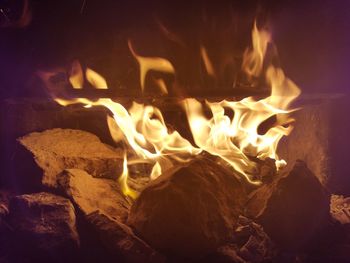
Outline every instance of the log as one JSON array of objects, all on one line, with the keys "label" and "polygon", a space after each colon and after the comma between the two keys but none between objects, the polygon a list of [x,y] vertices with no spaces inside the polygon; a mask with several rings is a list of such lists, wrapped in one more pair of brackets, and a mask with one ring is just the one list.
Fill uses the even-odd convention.
[{"label": "log", "polygon": [[100,178],[95,178],[83,170],[75,169],[67,169],[58,175],[58,188],[65,193],[66,196],[82,211],[85,216],[97,210],[99,210],[109,217],[116,219],[121,222],[125,222],[127,217],[130,206],[129,202],[125,198],[120,189],[118,182],[115,180]]},{"label": "log", "polygon": [[137,234],[152,246],[161,252],[171,257],[180,258],[200,258],[214,251],[221,245],[231,239],[237,219],[242,210],[246,195],[243,185],[235,176],[233,171],[205,157],[201,157],[189,163],[172,169],[166,172],[146,187],[132,206],[127,223],[132,226]]},{"label": "log", "polygon": [[126,225],[105,215],[99,211],[89,214],[86,218],[91,227],[97,234],[99,240],[107,249],[111,255],[108,261],[115,262],[119,262],[120,261],[128,263],[135,263],[139,262],[150,263],[158,263],[165,262],[165,258],[158,253],[143,241],[133,234],[132,230]]},{"label": "log", "polygon": [[76,228],[76,220],[74,207],[68,199],[48,193],[42,192],[40,193],[30,194],[17,196],[11,199],[9,209],[10,213],[9,217],[9,221],[14,231],[14,236],[11,237],[13,242],[12,244],[15,248],[13,257],[19,257],[16,262],[23,262],[23,260],[31,262],[61,262],[73,260],[79,246],[79,237]]},{"label": "log", "polygon": [[36,163],[43,171],[42,182],[45,186],[53,187],[57,186],[57,175],[65,169],[76,168],[85,170],[90,174],[96,177],[116,178],[121,174],[123,159],[122,152],[115,149],[101,142],[98,137],[90,133],[84,131],[68,129],[52,129],[40,133],[35,132],[18,139],[23,146],[32,153]]},{"label": "log", "polygon": [[330,197],[328,193],[316,177],[308,168],[305,163],[298,160],[290,171],[286,171],[272,182],[259,188],[252,193],[246,205],[245,214],[247,217],[254,218],[261,224],[266,232],[280,249],[291,251],[297,251],[307,246],[317,234],[320,231],[326,226],[329,221],[329,211]]}]

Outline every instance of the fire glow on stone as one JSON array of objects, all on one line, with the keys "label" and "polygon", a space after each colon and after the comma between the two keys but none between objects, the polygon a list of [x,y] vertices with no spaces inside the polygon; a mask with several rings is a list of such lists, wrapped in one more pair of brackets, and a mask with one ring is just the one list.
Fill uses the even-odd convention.
[{"label": "fire glow on stone", "polygon": [[[300,90],[291,80],[286,77],[281,69],[269,64],[264,72],[264,59],[268,45],[271,41],[270,33],[264,29],[258,30],[255,23],[252,32],[252,48],[247,48],[244,53],[242,67],[248,78],[263,76],[271,89],[270,96],[260,100],[256,100],[252,97],[247,97],[240,101],[205,102],[212,114],[212,118],[207,118],[204,114],[204,105],[192,97],[179,102],[186,113],[195,144],[193,145],[176,131],[170,131],[167,127],[161,111],[155,107],[134,102],[131,108],[127,110],[123,105],[108,98],[102,98],[96,101],[80,98],[68,100],[59,98],[52,94],[56,102],[64,106],[71,104],[80,103],[86,107],[103,106],[109,109],[113,117],[108,116],[107,120],[111,135],[115,142],[125,141],[137,156],[137,162],[151,163],[153,167],[150,178],[155,179],[164,171],[170,168],[176,163],[189,161],[195,156],[204,151],[223,159],[252,184],[260,184],[261,182],[253,177],[257,169],[257,165],[249,156],[257,157],[262,160],[269,158],[275,159],[277,169],[287,164],[276,155],[277,146],[281,138],[290,134],[293,128],[291,124],[294,120],[289,115],[292,111],[289,107],[292,101],[300,95]],[[129,49],[140,65],[140,79],[142,92],[145,88],[145,78],[148,71],[152,70],[174,74],[175,70],[171,63],[163,58],[151,58],[137,55],[129,41]],[[128,161],[125,153],[123,172],[119,180],[125,195],[136,198],[136,194],[128,187]],[[81,88],[83,84],[83,73],[79,64],[74,64],[69,80],[74,88]],[[107,84],[103,77],[88,68],[85,73],[88,81],[96,88],[107,88]],[[259,125],[273,116],[276,116],[276,123],[262,136],[258,132]],[[201,54],[207,69],[208,74],[214,75],[214,70],[204,47],[201,47]],[[165,82],[159,79],[159,87],[164,95],[168,93]],[[234,112],[234,116],[230,117],[225,114],[225,109],[230,109]]]}]

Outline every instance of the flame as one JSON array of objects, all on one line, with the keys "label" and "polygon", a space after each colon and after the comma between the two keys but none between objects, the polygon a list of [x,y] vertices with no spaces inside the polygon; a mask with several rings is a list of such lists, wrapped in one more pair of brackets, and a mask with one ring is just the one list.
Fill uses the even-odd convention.
[{"label": "flame", "polygon": [[[259,184],[260,180],[256,180],[256,164],[250,157],[256,157],[260,159],[272,158],[276,160],[276,167],[279,168],[286,164],[285,160],[280,160],[276,154],[278,143],[283,136],[289,135],[293,127],[289,124],[294,120],[288,116],[291,110],[288,110],[289,106],[294,99],[299,96],[300,90],[292,81],[285,77],[282,69],[270,65],[266,72],[266,82],[271,86],[271,95],[264,99],[259,100],[249,97],[237,102],[224,100],[224,101],[212,103],[206,102],[211,112],[213,117],[209,119],[205,117],[203,107],[201,103],[194,99],[186,99],[183,103],[188,119],[194,140],[197,146],[213,155],[219,156],[233,167],[237,171],[244,175],[249,182],[255,184]],[[252,35],[253,50],[247,49],[244,54],[242,67],[249,76],[259,76],[262,70],[267,44],[271,41],[269,32],[263,30],[259,32],[255,22]],[[264,134],[259,134],[258,129],[261,123],[276,115],[276,123]],[[234,112],[234,116],[230,117],[225,113],[225,109],[229,109]]]},{"label": "flame", "polygon": [[122,191],[125,196],[128,196],[134,199],[136,199],[138,195],[139,194],[130,188],[129,187],[127,182],[128,180],[128,170],[127,163],[128,165],[126,154],[124,154],[123,166],[123,170],[121,175],[118,180],[121,186]]},{"label": "flame", "polygon": [[[147,73],[152,70],[161,72],[174,74],[175,72],[173,65],[167,60],[163,58],[157,57],[147,57],[139,56],[134,50],[132,46],[130,41],[128,41],[128,45],[131,52],[135,59],[138,61],[140,69],[140,78],[141,90],[144,91],[145,85],[145,81]],[[164,93],[168,93],[167,91]]]},{"label": "flame", "polygon": [[160,162],[155,162],[157,163],[153,166],[150,176],[151,180],[153,180],[157,178],[161,175],[162,171],[161,167],[159,163]]},{"label": "flame", "polygon": [[168,91],[164,80],[162,79],[156,79],[155,81],[158,86],[159,87],[162,94],[165,95],[163,94],[168,94]]},{"label": "flame", "polygon": [[263,64],[268,44],[272,40],[269,32],[265,30],[258,30],[257,25],[255,20],[252,32],[252,49],[246,49],[244,53],[243,58],[242,68],[246,74],[250,77],[257,77],[260,75],[263,68]]},{"label": "flame", "polygon": [[208,75],[213,76],[215,76],[215,73],[214,68],[209,58],[208,54],[206,50],[202,45],[200,48],[201,56],[203,60],[205,66],[206,72],[207,70]]},{"label": "flame", "polygon": [[106,81],[101,75],[89,68],[87,68],[86,71],[86,78],[90,84],[97,89],[108,89]]},{"label": "flame", "polygon": [[[138,163],[153,163],[154,165],[151,174],[151,179],[155,179],[164,171],[172,167],[174,162],[185,162],[190,160],[192,156],[200,154],[202,150],[192,145],[189,141],[185,139],[176,131],[169,131],[166,125],[161,112],[158,108],[151,106],[147,106],[134,102],[132,106],[129,110],[125,109],[122,105],[107,98],[102,98],[94,101],[84,98],[79,98],[68,100],[57,98],[54,100],[64,107],[71,104],[81,103],[88,107],[97,106],[103,106],[109,109],[113,117],[108,116],[107,120],[111,135],[115,142],[125,141],[136,154]],[[122,179],[127,181],[127,176],[124,171]],[[126,183],[123,181],[122,188],[126,190]]]},{"label": "flame", "polygon": [[83,71],[81,65],[78,61],[73,61],[69,78],[69,81],[74,89],[82,89],[84,80]]},{"label": "flame", "polygon": [[[154,165],[149,177],[153,180],[160,176],[162,172],[170,168],[177,162],[186,162],[204,151],[219,157],[231,166],[252,184],[261,184],[258,175],[259,168],[255,158],[262,159],[271,158],[275,160],[276,167],[280,168],[286,164],[285,160],[280,160],[276,152],[280,138],[289,135],[293,128],[292,123],[294,119],[290,117],[291,110],[290,106],[294,99],[299,96],[300,90],[291,80],[287,78],[281,69],[273,65],[264,67],[264,59],[268,44],[271,40],[271,36],[266,30],[258,30],[255,22],[252,34],[252,48],[248,48],[244,53],[242,65],[244,72],[250,77],[264,76],[267,84],[272,90],[268,97],[257,100],[252,97],[248,97],[238,101],[225,100],[218,102],[212,102],[206,101],[205,104],[210,110],[212,117],[208,118],[204,113],[204,104],[193,98],[184,99],[181,103],[185,111],[195,144],[193,145],[176,131],[169,130],[160,109],[149,105],[145,105],[134,102],[130,108],[126,109],[123,105],[108,98],[101,98],[95,101],[84,98],[69,99],[55,98],[58,103],[64,106],[71,104],[82,103],[85,107],[104,106],[110,111],[111,115],[106,117],[111,136],[116,143],[125,142],[132,150],[135,158],[129,161],[129,165],[140,163],[148,163]],[[170,73],[174,73],[174,69],[170,62],[162,58],[148,58],[137,55],[129,42],[129,47],[140,66],[141,89],[144,90],[145,76],[149,70],[156,70]],[[127,186],[128,172],[127,168],[128,162],[125,154],[123,166],[123,172],[119,180],[125,195],[136,198],[136,194]],[[99,74],[87,68],[85,77],[97,88],[107,88],[107,83]],[[209,74],[214,74],[214,70],[205,49],[201,46],[201,54],[206,68]],[[275,118],[275,123],[263,134],[258,133],[260,125],[271,118]],[[80,71],[78,66],[76,75],[73,74],[71,82],[80,84]],[[167,93],[166,85],[162,79],[156,80],[163,93]],[[229,117],[227,110],[231,111],[235,114]]]},{"label": "flame", "polygon": [[[69,81],[74,89],[82,89],[83,87],[84,81],[84,77],[83,70],[81,64],[77,61],[73,61],[70,73],[69,80]],[[85,75],[87,80],[94,88],[99,89],[108,89],[106,80],[99,74],[93,70],[89,68],[87,68],[85,72]]]}]

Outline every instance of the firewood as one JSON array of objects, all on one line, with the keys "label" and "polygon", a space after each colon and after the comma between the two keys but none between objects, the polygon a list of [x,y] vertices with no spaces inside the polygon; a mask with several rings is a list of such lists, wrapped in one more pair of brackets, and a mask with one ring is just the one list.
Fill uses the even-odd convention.
[{"label": "firewood", "polygon": [[172,257],[187,258],[199,258],[214,251],[221,245],[232,238],[237,219],[242,210],[242,206],[245,201],[246,194],[241,182],[236,178],[232,170],[218,164],[212,160],[202,157],[166,172],[146,187],[132,206],[128,222],[134,229],[136,233],[153,247]]},{"label": "firewood", "polygon": [[101,142],[98,137],[90,133],[84,131],[67,129],[52,129],[40,133],[36,132],[27,135],[23,137],[19,138],[19,142],[32,153],[36,163],[43,171],[42,183],[47,186],[54,187],[56,186],[57,175],[65,169],[73,168],[77,168],[85,170],[90,174],[96,177],[116,178],[121,174],[123,159],[122,152],[115,149]]},{"label": "firewood", "polygon": [[100,178],[95,178],[83,170],[75,169],[67,169],[58,175],[58,186],[85,215],[89,214],[97,210],[99,210],[108,216],[117,219],[121,222],[125,222],[130,205],[121,192],[118,182],[115,180]]}]

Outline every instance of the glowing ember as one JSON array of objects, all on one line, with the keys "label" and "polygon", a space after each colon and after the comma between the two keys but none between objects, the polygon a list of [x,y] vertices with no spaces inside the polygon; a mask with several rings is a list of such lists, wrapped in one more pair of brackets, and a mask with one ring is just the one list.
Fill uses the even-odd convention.
[{"label": "glowing ember", "polygon": [[[132,107],[128,110],[118,103],[106,98],[93,101],[82,98],[67,100],[55,98],[57,102],[64,106],[76,103],[82,103],[86,107],[103,106],[109,109],[114,118],[108,116],[107,120],[111,135],[115,142],[124,141],[128,144],[137,156],[136,161],[154,165],[150,175],[151,179],[155,179],[164,171],[170,168],[177,162],[185,162],[204,151],[219,157],[225,161],[246,178],[250,183],[259,184],[260,182],[256,177],[257,166],[252,157],[262,159],[271,158],[276,160],[277,169],[284,165],[285,161],[279,159],[276,153],[278,143],[282,137],[288,135],[292,129],[291,123],[293,119],[289,117],[290,110],[289,105],[300,93],[298,87],[286,77],[280,68],[270,65],[265,72],[265,79],[271,90],[271,94],[267,98],[256,100],[252,96],[239,101],[204,102],[213,114],[211,118],[205,117],[203,104],[192,98],[185,99],[181,103],[186,112],[189,124],[196,146],[194,146],[176,131],[169,131],[160,110],[152,106],[133,103]],[[251,78],[260,76],[264,70],[264,59],[267,47],[271,40],[270,34],[264,30],[258,30],[255,23],[252,33],[252,47],[246,50],[243,57],[242,70]],[[130,51],[138,62],[140,67],[141,90],[144,90],[147,71],[153,70],[168,73],[174,73],[175,71],[171,63],[165,59],[138,56],[129,42]],[[108,88],[105,80],[97,73],[88,68],[85,73],[87,79],[95,88]],[[136,194],[129,188],[127,182],[128,176],[127,159],[125,154],[123,175],[119,179],[125,195],[135,198]],[[82,70],[80,64],[74,64],[70,80],[74,88],[82,88]],[[208,74],[214,76],[215,72],[212,64],[205,49],[201,46],[201,55]],[[258,133],[259,126],[272,117],[277,117],[274,125],[263,134]],[[157,82],[163,94],[167,94],[167,89],[163,80],[158,78]],[[228,109],[234,112],[234,116],[230,117],[224,112]]]}]

